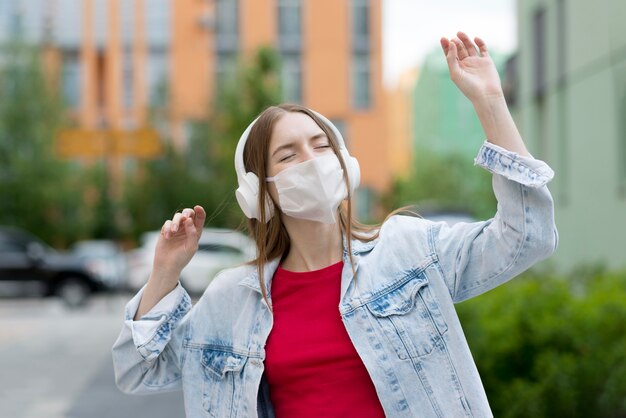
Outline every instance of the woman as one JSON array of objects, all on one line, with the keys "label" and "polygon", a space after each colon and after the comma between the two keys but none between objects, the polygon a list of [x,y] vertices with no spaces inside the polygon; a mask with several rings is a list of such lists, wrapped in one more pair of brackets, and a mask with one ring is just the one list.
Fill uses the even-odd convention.
[{"label": "woman", "polygon": [[149,282],[126,307],[126,321],[113,350],[117,385],[126,393],[146,393],[183,388],[187,416],[278,417],[484,417],[492,414],[452,303],[481,294],[508,280],[553,252],[557,241],[551,196],[545,185],[554,174],[545,163],[531,158],[508,112],[497,73],[483,40],[458,32],[458,38],[441,40],[452,80],[473,103],[488,139],[480,149],[475,163],[493,172],[493,185],[499,208],[493,220],[449,225],[393,214],[377,229],[355,223],[350,214],[351,199],[359,177],[358,163],[349,155],[339,133],[326,118],[300,106],[288,105],[266,109],[243,133],[235,157],[239,186],[236,197],[248,219],[258,249],[256,262],[219,273],[193,310],[188,296],[177,281],[181,271],[194,254],[206,216],[202,207],[185,209],[163,225]]}]

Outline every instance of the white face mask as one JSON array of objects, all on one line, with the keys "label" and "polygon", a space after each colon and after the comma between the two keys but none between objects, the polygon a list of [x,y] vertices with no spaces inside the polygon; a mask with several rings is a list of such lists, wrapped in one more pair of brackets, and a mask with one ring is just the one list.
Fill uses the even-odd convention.
[{"label": "white face mask", "polygon": [[342,169],[337,156],[333,153],[308,160],[285,169],[275,176],[265,178],[269,182],[275,182],[279,198],[279,205],[283,213],[294,218],[304,219],[331,224],[336,223],[336,213],[340,204],[348,195]]}]

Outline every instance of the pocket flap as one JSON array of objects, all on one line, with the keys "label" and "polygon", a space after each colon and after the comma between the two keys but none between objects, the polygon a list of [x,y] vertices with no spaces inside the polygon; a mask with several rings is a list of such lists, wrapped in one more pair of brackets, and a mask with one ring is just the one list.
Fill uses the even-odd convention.
[{"label": "pocket flap", "polygon": [[410,312],[415,306],[415,297],[421,288],[425,287],[428,283],[427,278],[423,275],[414,278],[398,287],[387,292],[378,297],[366,305],[368,309],[374,316],[381,317],[386,317],[394,315],[404,315]]},{"label": "pocket flap", "polygon": [[204,349],[202,355],[202,364],[204,368],[218,377],[223,378],[227,372],[236,372],[242,369],[247,359],[245,356],[232,352],[209,349]]}]

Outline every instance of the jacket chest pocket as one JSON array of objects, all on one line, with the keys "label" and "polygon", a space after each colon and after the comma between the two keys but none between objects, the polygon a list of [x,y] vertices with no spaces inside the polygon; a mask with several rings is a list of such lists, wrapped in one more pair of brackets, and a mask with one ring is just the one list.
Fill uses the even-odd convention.
[{"label": "jacket chest pocket", "polygon": [[248,357],[233,352],[210,349],[203,349],[201,362],[204,374],[203,391],[203,404],[204,410],[208,412],[209,416],[216,417],[224,417],[235,416],[235,411],[237,404],[237,392],[241,390],[242,372]]},{"label": "jacket chest pocket", "polygon": [[413,272],[400,281],[399,286],[393,286],[372,301],[366,304],[367,309],[374,317],[376,322],[384,335],[394,348],[400,359],[417,358],[430,354],[437,345],[441,343],[442,337],[448,328],[437,303],[431,292],[427,277],[424,272]]}]

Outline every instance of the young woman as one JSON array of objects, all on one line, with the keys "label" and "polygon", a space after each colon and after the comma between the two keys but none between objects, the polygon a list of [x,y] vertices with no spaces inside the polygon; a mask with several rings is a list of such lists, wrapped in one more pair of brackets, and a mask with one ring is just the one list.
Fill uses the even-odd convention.
[{"label": "young woman", "polygon": [[499,204],[496,215],[488,221],[450,225],[394,214],[378,227],[365,227],[351,217],[351,199],[359,180],[358,162],[349,155],[339,132],[326,118],[302,106],[288,105],[268,108],[243,133],[234,159],[239,182],[237,199],[250,222],[250,230],[258,249],[255,262],[219,273],[193,309],[188,296],[178,282],[179,273],[195,253],[206,215],[200,206],[183,210],[164,223],[147,285],[127,304],[123,329],[113,349],[117,385],[126,393],[150,393],[183,388],[187,417],[488,417],[491,411],[453,304],[490,290],[550,255],[557,245],[552,198],[545,184],[554,176],[550,167],[529,155],[506,107],[497,72],[483,41],[458,32],[458,38],[441,40],[453,81],[473,103],[488,139],[474,161],[493,173],[493,188]]}]

